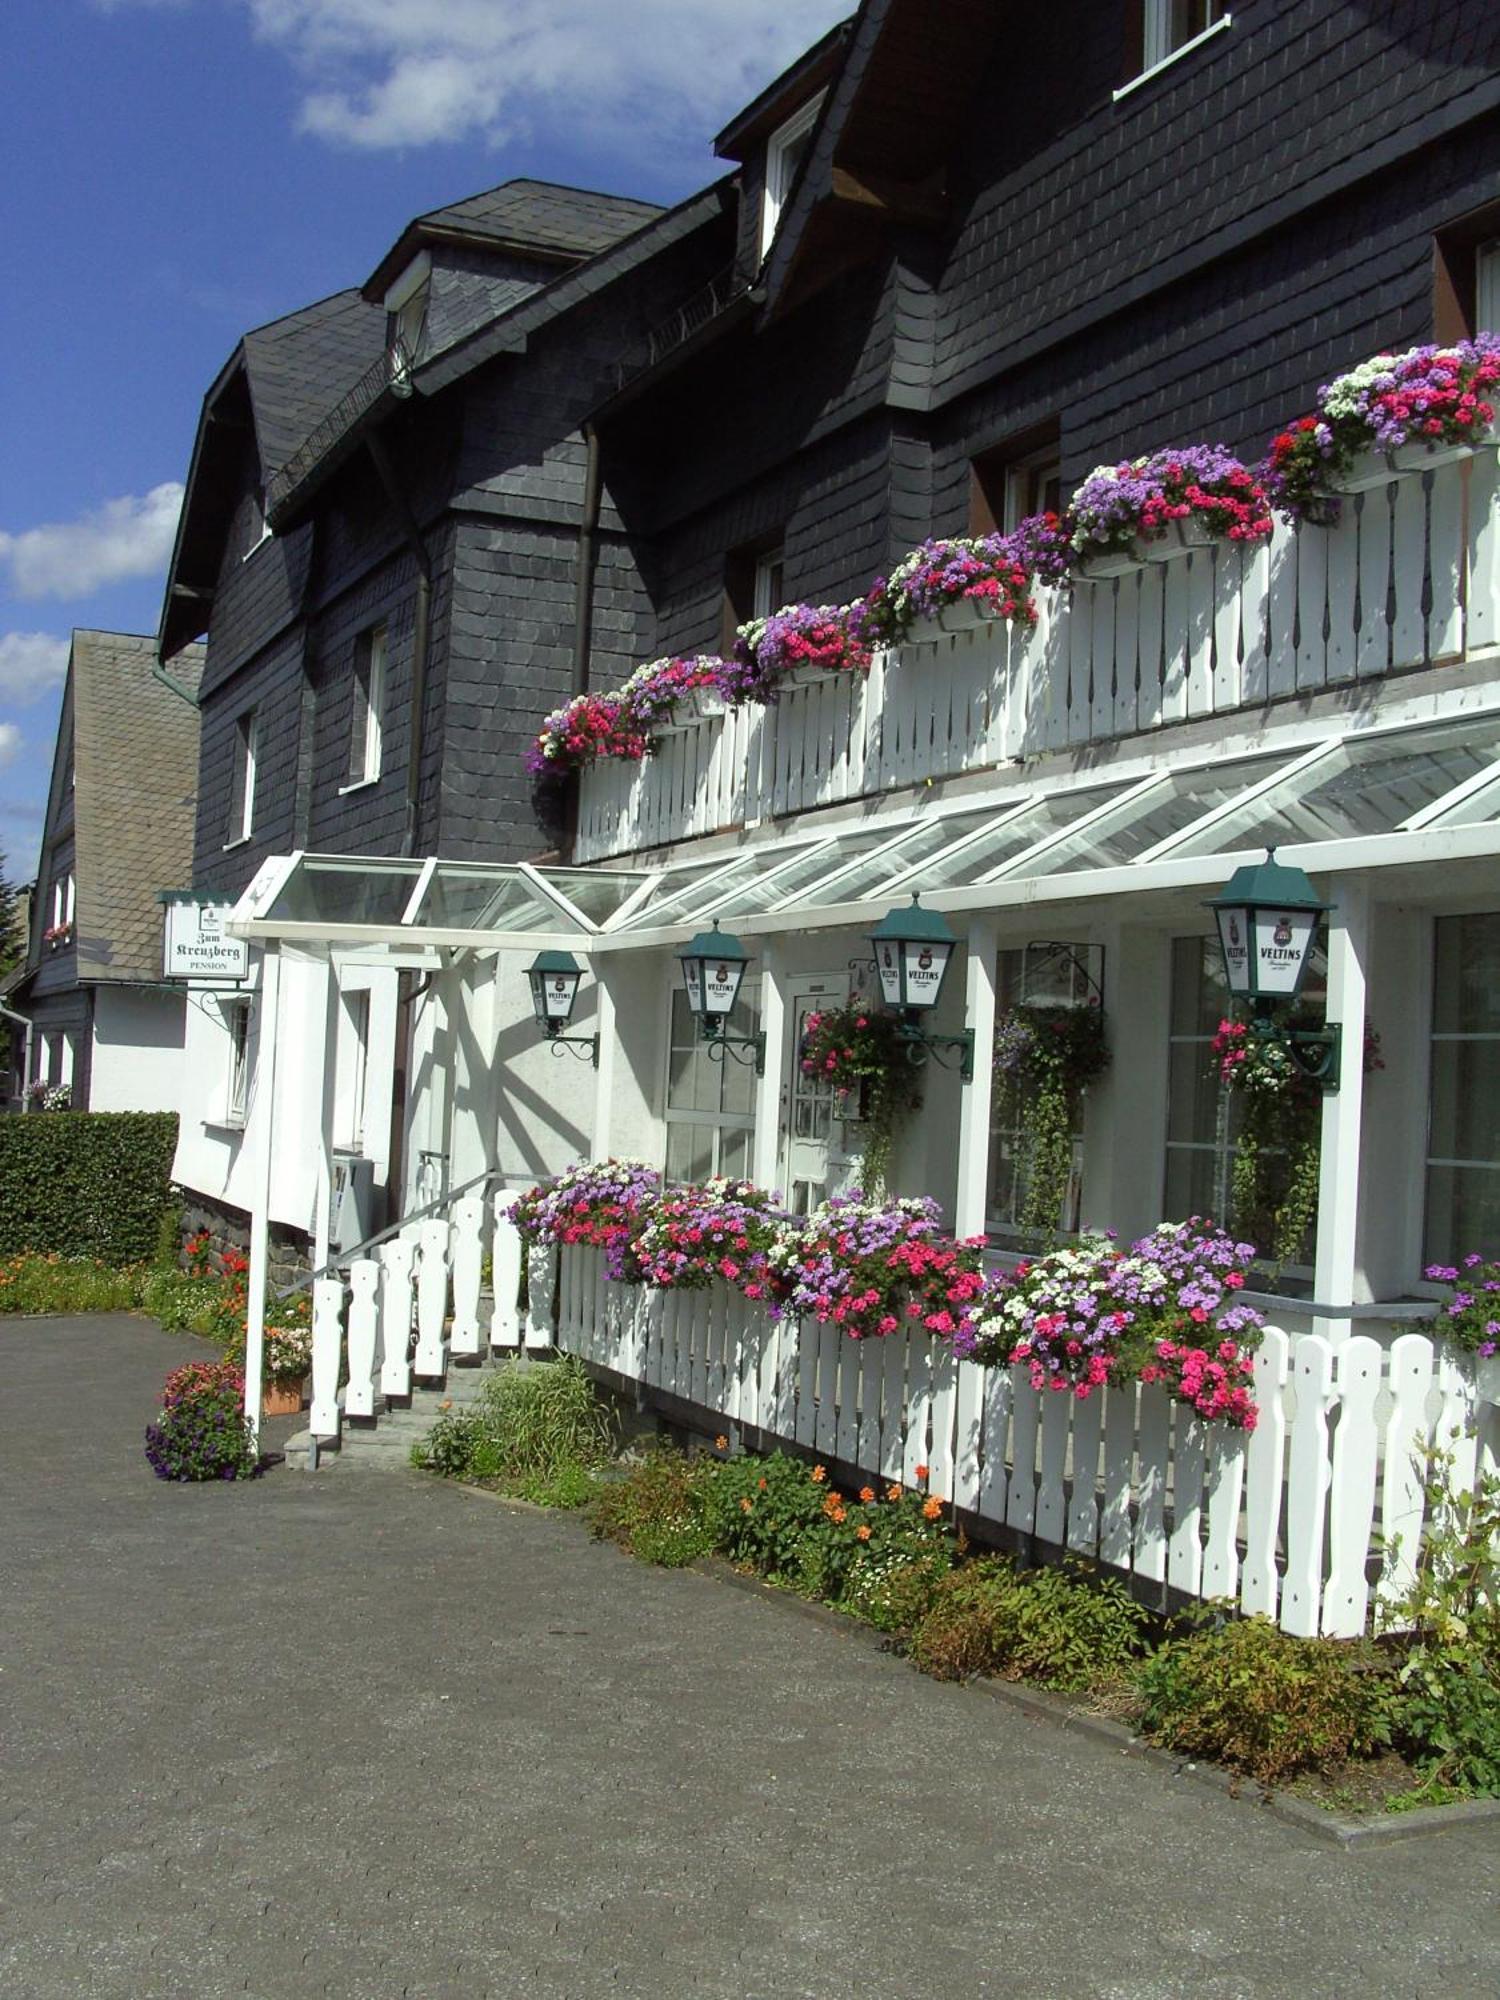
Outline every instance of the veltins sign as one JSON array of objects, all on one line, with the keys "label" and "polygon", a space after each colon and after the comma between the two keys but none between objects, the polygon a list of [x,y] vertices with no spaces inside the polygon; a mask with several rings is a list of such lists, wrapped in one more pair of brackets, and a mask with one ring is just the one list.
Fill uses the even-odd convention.
[{"label": "veltins sign", "polygon": [[168,979],[207,980],[244,980],[248,973],[248,941],[225,936],[223,926],[233,904],[226,902],[214,903],[172,899],[165,902],[164,976]]}]

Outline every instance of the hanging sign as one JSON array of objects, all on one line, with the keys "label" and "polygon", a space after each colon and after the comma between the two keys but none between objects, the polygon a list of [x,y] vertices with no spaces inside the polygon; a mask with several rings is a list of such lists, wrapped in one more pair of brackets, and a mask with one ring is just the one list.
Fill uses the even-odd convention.
[{"label": "hanging sign", "polygon": [[249,973],[249,941],[224,935],[224,924],[234,904],[227,902],[204,902],[169,894],[165,898],[164,977],[171,980],[210,981],[243,981]]}]

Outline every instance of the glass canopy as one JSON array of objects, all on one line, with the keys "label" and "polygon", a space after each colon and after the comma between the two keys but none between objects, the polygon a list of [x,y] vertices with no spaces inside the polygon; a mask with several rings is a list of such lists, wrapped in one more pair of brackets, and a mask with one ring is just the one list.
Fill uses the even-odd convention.
[{"label": "glass canopy", "polygon": [[839,824],[652,867],[610,868],[298,854],[267,863],[229,918],[236,934],[346,950],[562,946],[655,941],[717,917],[728,926],[787,928],[787,918],[898,898],[907,892],[975,890],[975,906],[1003,906],[1007,884],[1075,874],[1085,895],[1089,872],[1130,870],[1123,888],[1143,889],[1160,863],[1201,863],[1169,880],[1208,879],[1214,858],[1270,844],[1295,848],[1500,823],[1500,708],[1431,722],[1364,731],[1124,778],[1087,774],[1040,791],[1030,772],[1013,788],[979,799]]}]

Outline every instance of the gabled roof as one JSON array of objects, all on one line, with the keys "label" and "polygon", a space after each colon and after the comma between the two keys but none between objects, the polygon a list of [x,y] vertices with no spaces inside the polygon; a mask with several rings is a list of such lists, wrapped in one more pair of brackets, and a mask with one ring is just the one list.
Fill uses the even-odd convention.
[{"label": "gabled roof", "polygon": [[879,244],[889,226],[939,226],[947,219],[949,159],[954,139],[984,74],[988,57],[1003,33],[1016,30],[993,0],[879,0],[864,0],[846,39],[841,67],[822,108],[807,157],[783,212],[761,277],[768,313],[796,302],[866,250]]},{"label": "gabled roof", "polygon": [[857,17],[852,15],[836,25],[768,85],[723,128],[712,143],[717,156],[740,161],[826,83],[837,71]]},{"label": "gabled roof", "polygon": [[[151,677],[156,642],[145,636],[77,629],[73,634],[64,716],[71,712],[74,779],[72,802],[75,850],[77,974],[80,981],[155,980],[161,977],[161,917],[155,893],[191,878],[197,786],[199,721],[197,712]],[[194,688],[203,667],[203,648],[190,646],[175,662],[175,677]],[[57,755],[66,750],[60,730]]]},{"label": "gabled roof", "polygon": [[573,265],[600,252],[662,213],[658,204],[537,180],[517,179],[413,219],[362,288],[366,301],[380,302],[394,279],[420,249],[439,241],[480,244]]}]

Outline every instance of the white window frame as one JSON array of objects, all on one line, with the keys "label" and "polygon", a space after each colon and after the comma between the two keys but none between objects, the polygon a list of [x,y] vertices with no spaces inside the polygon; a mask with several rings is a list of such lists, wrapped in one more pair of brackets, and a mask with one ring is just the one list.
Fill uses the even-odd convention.
[{"label": "white window frame", "polygon": [[255,511],[252,520],[253,533],[248,540],[241,561],[247,561],[269,540],[273,538],[273,532],[266,519],[264,490],[257,488],[252,490],[252,500]]},{"label": "white window frame", "polygon": [[1475,252],[1475,331],[1500,331],[1500,237],[1478,246]]},{"label": "white window frame", "polygon": [[815,124],[826,94],[823,90],[773,131],[767,142],[765,176],[760,219],[760,255],[763,260],[768,253],[794,181],[798,163],[792,156],[798,140],[806,136]]},{"label": "white window frame", "polygon": [[[1062,461],[1060,443],[1054,442],[1021,457],[1006,467],[1003,530],[1011,534],[1029,514],[1044,510],[1031,504],[1032,488],[1047,484],[1046,475],[1055,474],[1060,486]],[[1036,477],[1039,472],[1045,476],[1040,482]]]},{"label": "white window frame", "polygon": [[1187,56],[1215,36],[1228,30],[1232,24],[1232,15],[1226,12],[1175,47],[1171,46],[1171,18],[1172,0],[1140,0],[1143,10],[1143,65],[1139,74],[1113,92],[1113,100],[1118,102],[1169,65]]},{"label": "white window frame", "polygon": [[341,992],[336,1046],[335,1143],[340,1150],[363,1154],[371,1007],[371,994],[368,987],[347,988]]},{"label": "white window frame", "polygon": [[229,1128],[243,1129],[248,1116],[248,1093],[252,1028],[252,1000],[247,997],[233,997],[220,1001],[221,1016],[227,1033],[227,1053],[223,1124]]},{"label": "white window frame", "polygon": [[[663,1105],[662,1166],[665,1177],[672,1129],[685,1126],[711,1134],[711,1178],[723,1172],[724,1134],[748,1135],[749,1147],[753,1151],[757,1106],[754,1100],[748,1113],[715,1109],[674,1108],[671,1104],[673,1050],[685,1045],[674,1038],[674,1027],[685,1009],[685,1000],[679,1001],[680,986],[673,983],[666,1012]],[[760,979],[752,973],[746,975],[727,1028],[731,1034],[756,1033],[761,1020],[762,992]],[[723,1062],[715,1065],[724,1079],[732,1078],[735,1058],[722,1051]],[[688,1028],[698,1049],[707,1051],[695,1019]]]},{"label": "white window frame", "polygon": [[756,557],[752,588],[752,618],[757,619],[769,618],[785,604],[785,557],[783,548],[779,546]]},{"label": "white window frame", "polygon": [[[388,321],[387,344],[389,357],[402,371],[416,356],[421,345],[430,301],[431,252],[421,251],[387,289],[383,302]],[[413,337],[409,340],[405,337],[408,326],[414,326]],[[420,307],[414,317],[411,311],[414,305]]]},{"label": "white window frame", "polygon": [[357,642],[353,673],[350,773],[348,781],[338,789],[341,795],[376,782],[381,775],[383,713],[387,675],[388,627],[383,623],[362,634]]},{"label": "white window frame", "polygon": [[1500,1043],[1500,1030],[1478,1029],[1437,1029],[1436,1006],[1439,940],[1438,925],[1495,920],[1500,914],[1492,907],[1481,909],[1436,912],[1431,929],[1429,993],[1426,1028],[1427,1060],[1426,1114],[1422,1152],[1422,1186],[1419,1272],[1424,1274],[1429,1262],[1453,1262],[1479,1245],[1466,1242],[1442,1248],[1431,1243],[1432,1216],[1431,1175],[1435,1168],[1462,1172],[1500,1172],[1500,1161],[1463,1158],[1434,1150],[1439,1134],[1433,1130],[1437,1051],[1441,1047]]},{"label": "white window frame", "polygon": [[228,838],[224,844],[226,850],[250,841],[253,825],[258,751],[259,711],[253,708],[243,712],[236,718],[233,773],[240,786],[241,796],[238,818],[231,821]]}]

